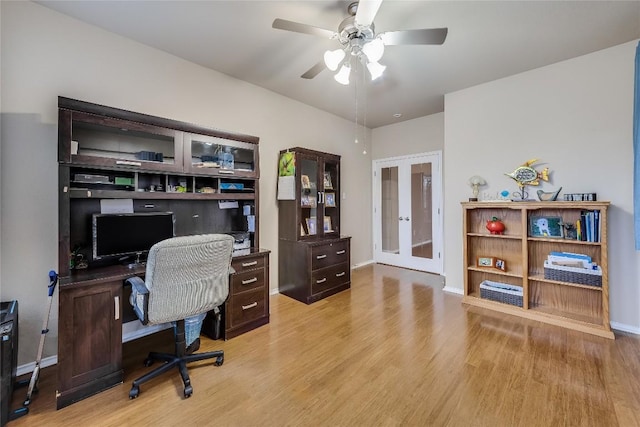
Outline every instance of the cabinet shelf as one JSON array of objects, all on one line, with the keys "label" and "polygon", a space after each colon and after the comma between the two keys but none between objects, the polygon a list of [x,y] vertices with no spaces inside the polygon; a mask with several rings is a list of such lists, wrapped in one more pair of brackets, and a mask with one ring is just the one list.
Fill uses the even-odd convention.
[{"label": "cabinet shelf", "polygon": [[[609,325],[607,230],[607,213],[609,202],[524,202],[515,204],[503,203],[493,203],[463,202],[464,268],[464,303],[491,309],[613,339],[614,335]],[[532,218],[545,217],[560,217],[565,222],[575,222],[584,211],[599,211],[601,231],[600,242],[590,242],[560,238],[538,237],[527,236]],[[545,261],[551,252],[563,252],[582,253],[602,268],[602,287],[544,278]],[[484,280],[494,280],[523,288],[523,308],[482,298],[480,294],[480,283]],[[476,267],[476,259],[480,256],[497,258],[506,261],[507,271]],[[490,235],[484,229],[487,221],[495,216],[506,225],[505,235]]]},{"label": "cabinet shelf", "polygon": [[523,236],[517,235],[498,235],[483,233],[467,233],[467,236],[472,237],[492,238],[493,239],[510,239],[521,240]]},{"label": "cabinet shelf", "polygon": [[602,242],[592,242],[576,240],[569,239],[553,238],[527,237],[527,239],[532,242],[547,242],[557,244],[577,245],[592,246],[601,246]]},{"label": "cabinet shelf", "polygon": [[98,190],[73,188],[68,191],[71,199],[129,199],[180,200],[255,200],[255,193],[199,193],[161,192],[108,190]]},{"label": "cabinet shelf", "polygon": [[470,271],[474,271],[498,276],[502,276],[518,278],[522,278],[522,276],[523,275],[510,272],[504,272],[499,270],[493,269],[484,268],[472,266],[469,266],[468,269]]},{"label": "cabinet shelf", "polygon": [[592,290],[602,292],[602,288],[598,286],[586,285],[567,282],[547,279],[542,275],[533,275],[528,277],[528,281],[535,281],[543,283],[553,284],[556,285],[573,287]]}]

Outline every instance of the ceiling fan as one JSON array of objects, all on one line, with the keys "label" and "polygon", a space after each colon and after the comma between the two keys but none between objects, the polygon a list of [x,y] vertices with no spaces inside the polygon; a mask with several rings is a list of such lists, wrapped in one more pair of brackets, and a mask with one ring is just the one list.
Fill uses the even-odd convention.
[{"label": "ceiling fan", "polygon": [[350,58],[353,57],[365,64],[371,75],[372,81],[382,75],[386,67],[378,62],[382,58],[385,45],[440,45],[444,43],[448,32],[448,28],[418,29],[410,30],[392,31],[376,34],[373,21],[383,0],[362,0],[350,3],[347,9],[350,16],[345,19],[339,24],[337,32],[309,25],[282,19],[274,19],[272,28],[318,36],[338,40],[341,46],[338,50],[326,51],[323,59],[300,76],[306,79],[312,79],[326,68],[335,71],[342,64],[341,69],[334,77],[338,82],[345,85],[349,84],[350,64]]}]

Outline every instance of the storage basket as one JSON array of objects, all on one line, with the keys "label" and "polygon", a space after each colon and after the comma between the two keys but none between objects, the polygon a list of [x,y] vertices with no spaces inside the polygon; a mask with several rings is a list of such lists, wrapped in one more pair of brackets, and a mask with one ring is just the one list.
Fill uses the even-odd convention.
[{"label": "storage basket", "polygon": [[514,286],[497,282],[493,282],[485,279],[480,285],[480,294],[481,298],[487,299],[520,307],[523,307],[523,292],[521,287]]},{"label": "storage basket", "polygon": [[545,261],[544,266],[544,278],[547,279],[566,282],[586,285],[600,287],[602,286],[602,270],[599,265],[596,269],[589,269],[556,265],[551,264],[549,261]]}]

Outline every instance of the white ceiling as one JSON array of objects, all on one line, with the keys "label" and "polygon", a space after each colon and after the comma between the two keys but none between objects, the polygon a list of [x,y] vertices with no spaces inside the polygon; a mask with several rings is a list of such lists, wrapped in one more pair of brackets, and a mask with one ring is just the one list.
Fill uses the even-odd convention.
[{"label": "white ceiling", "polygon": [[[606,48],[640,38],[640,1],[383,1],[374,22],[377,32],[409,29],[449,27],[448,37],[442,46],[388,46],[381,62],[388,66],[385,75],[377,81],[369,83],[361,71],[348,87],[333,81],[333,73],[325,69],[313,80],[301,79],[301,75],[320,60],[325,50],[339,48],[339,42],[309,35],[273,29],[271,25],[275,17],[336,31],[340,22],[347,16],[348,1],[59,1],[46,0],[37,3],[112,32],[351,120],[355,120],[357,79],[358,122],[372,128],[444,111],[444,94]],[[402,113],[401,119],[393,117],[394,113]]]}]

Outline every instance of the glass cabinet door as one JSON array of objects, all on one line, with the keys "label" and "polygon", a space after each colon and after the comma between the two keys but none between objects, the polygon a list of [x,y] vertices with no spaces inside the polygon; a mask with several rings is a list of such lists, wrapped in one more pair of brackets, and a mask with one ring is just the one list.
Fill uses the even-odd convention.
[{"label": "glass cabinet door", "polygon": [[300,218],[301,218],[300,229],[299,233],[301,237],[308,236],[316,236],[322,234],[321,224],[318,220],[319,216],[319,187],[318,183],[319,167],[317,158],[298,154],[296,168],[299,168],[299,176],[300,181],[297,185],[299,197],[299,201],[301,213]]},{"label": "glass cabinet door", "polygon": [[83,113],[73,112],[73,119],[68,129],[70,133],[66,137],[70,142],[69,153],[60,153],[62,162],[70,161],[75,164],[82,164],[115,167],[127,167],[151,170],[172,171],[182,171],[182,153],[181,146],[182,132],[176,130],[117,119],[101,117]]},{"label": "glass cabinet door", "polygon": [[339,167],[337,162],[325,161],[324,163],[322,179],[323,190],[321,197],[323,212],[322,224],[323,226],[323,234],[328,235],[339,234],[339,222],[340,218],[339,213],[339,201],[340,197],[339,184]]},{"label": "glass cabinet door", "polygon": [[187,134],[185,138],[185,151],[186,167],[190,173],[198,173],[214,175],[223,175],[247,177],[257,177],[257,146],[250,143],[230,140],[222,138],[191,134]]}]

